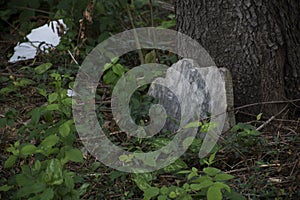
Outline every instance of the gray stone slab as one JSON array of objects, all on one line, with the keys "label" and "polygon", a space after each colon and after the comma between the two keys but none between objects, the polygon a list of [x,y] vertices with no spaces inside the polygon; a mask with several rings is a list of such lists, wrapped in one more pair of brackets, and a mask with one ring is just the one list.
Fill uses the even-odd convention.
[{"label": "gray stone slab", "polygon": [[[168,117],[164,126],[165,129],[171,132],[176,132],[179,128],[180,123],[186,124],[190,122],[189,120],[194,118],[193,113],[199,113],[198,120],[203,121],[209,117],[211,113],[215,113],[223,107],[233,108],[233,96],[231,78],[229,71],[223,68],[209,67],[200,67],[194,60],[188,59],[182,59],[170,67],[167,71],[165,78],[158,78],[153,81],[148,92],[148,94],[158,99],[159,103],[163,106],[166,111]],[[233,114],[230,112],[225,124],[223,130],[227,128],[235,123]]]}]

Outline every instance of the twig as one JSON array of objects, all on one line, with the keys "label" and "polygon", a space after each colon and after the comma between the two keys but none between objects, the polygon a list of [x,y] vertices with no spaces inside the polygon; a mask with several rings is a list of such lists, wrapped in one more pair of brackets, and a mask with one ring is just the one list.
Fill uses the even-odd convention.
[{"label": "twig", "polygon": [[232,170],[225,172],[227,174],[235,173],[236,172],[240,172],[248,170],[250,170],[250,167],[245,167],[243,168]]},{"label": "twig", "polygon": [[116,135],[124,132],[122,131],[115,131],[113,132],[112,133],[111,131],[110,136],[112,135]]},{"label": "twig", "polygon": [[258,131],[262,129],[262,128],[268,124],[274,119],[275,119],[275,117],[281,114],[287,107],[287,104],[280,112],[273,116],[265,122],[263,124],[257,128],[255,129]]},{"label": "twig", "polygon": [[25,77],[29,78],[31,76],[21,74],[7,73],[0,73],[1,76],[12,76],[16,77],[25,78]]},{"label": "twig", "polygon": [[68,49],[67,51],[71,57],[74,62],[78,65],[79,65],[75,58],[74,58],[72,54]]},{"label": "twig", "polygon": [[[298,165],[298,161],[296,161],[291,171],[290,175],[291,177],[294,172],[294,168],[295,170],[297,163]],[[299,162],[300,164],[300,161]]]},{"label": "twig", "polygon": [[270,104],[274,104],[287,103],[291,103],[300,101],[300,99],[296,99],[292,100],[289,100],[277,101],[261,102],[249,104],[238,107],[228,110],[229,111],[233,111],[249,107],[251,107],[259,105]]},{"label": "twig", "polygon": [[[294,123],[299,123],[300,121],[298,120],[294,120],[280,119],[273,119],[273,121],[287,122]],[[256,115],[249,113],[241,111],[238,112],[241,114],[242,114],[253,117],[256,117]],[[265,119],[265,117],[263,116],[261,117]]]},{"label": "twig", "polygon": [[107,100],[109,101],[97,101],[94,103],[99,104],[111,104],[111,100]]},{"label": "twig", "polygon": [[[238,169],[232,170],[225,172],[227,174],[235,173],[236,172],[240,172],[248,170],[250,170],[255,167],[257,166],[253,166],[251,167],[246,167]],[[261,168],[276,167],[280,167],[281,165],[276,163],[274,164],[264,164],[257,167]]]},{"label": "twig", "polygon": [[298,133],[296,131],[288,127],[282,126],[282,128],[291,132],[295,134],[296,136]]},{"label": "twig", "polygon": [[[278,101],[261,102],[250,104],[249,104],[242,106],[231,109],[229,109],[224,112],[219,113],[203,119],[206,120],[207,120],[213,117],[217,117],[224,114],[228,112],[235,111],[240,109],[254,106],[258,105],[269,104],[288,103],[296,102],[300,101],[300,99],[294,99],[294,100]],[[273,120],[275,120],[274,118],[277,116],[283,112],[285,110],[287,106],[277,114],[275,116],[273,119],[271,116],[272,119],[264,125],[262,126],[264,126],[268,123]],[[251,114],[248,115],[252,116]],[[261,126],[260,130],[262,128]],[[246,114],[248,114],[247,112]]]},{"label": "twig", "polygon": [[173,5],[166,2],[160,1],[158,0],[157,3],[161,5],[161,7],[167,10],[174,12],[175,10]]}]

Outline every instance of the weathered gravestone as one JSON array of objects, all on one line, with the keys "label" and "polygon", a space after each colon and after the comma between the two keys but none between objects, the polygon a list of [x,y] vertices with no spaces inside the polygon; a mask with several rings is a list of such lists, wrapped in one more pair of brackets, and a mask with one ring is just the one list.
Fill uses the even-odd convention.
[{"label": "weathered gravestone", "polygon": [[[225,68],[207,67],[200,68],[200,66],[194,61],[190,59],[182,59],[170,67],[167,71],[165,78],[158,78],[153,81],[148,92],[148,94],[158,99],[159,103],[166,109],[167,118],[163,129],[172,132],[176,132],[179,128],[180,121],[184,123],[184,118],[191,119],[190,113],[194,113],[194,108],[199,115],[199,120],[208,118],[214,110],[214,114],[223,114],[221,113],[216,113],[215,108],[225,106],[228,110],[232,110],[233,106],[233,94],[231,78],[229,71]],[[225,122],[223,130],[227,129],[235,123],[234,113],[230,112],[226,112],[227,116]],[[201,138],[206,135],[201,134]]]}]

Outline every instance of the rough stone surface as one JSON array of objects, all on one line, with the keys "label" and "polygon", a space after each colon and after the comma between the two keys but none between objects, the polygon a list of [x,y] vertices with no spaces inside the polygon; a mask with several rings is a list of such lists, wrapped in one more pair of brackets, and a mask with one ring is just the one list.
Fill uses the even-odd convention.
[{"label": "rough stone surface", "polygon": [[[231,79],[229,71],[223,68],[219,69],[211,67],[205,67],[201,68],[197,63],[190,59],[182,59],[171,66],[168,70],[165,78],[157,78],[152,84],[149,90],[148,94],[154,96],[165,109],[168,117],[165,124],[164,129],[173,132],[178,131],[180,120],[182,120],[185,124],[185,118],[189,119],[194,116],[189,116],[195,108],[199,114],[200,112],[199,120],[204,120],[214,111],[213,109],[224,103],[227,108],[233,108],[233,96]],[[228,115],[224,129],[226,129],[235,123],[233,114]],[[220,74],[223,81],[215,81],[219,80],[216,74]],[[217,69],[221,73],[215,73]],[[175,90],[175,94],[171,92]],[[165,83],[160,85],[159,83]],[[188,89],[189,86],[192,89]],[[161,86],[166,85],[167,87]]]}]

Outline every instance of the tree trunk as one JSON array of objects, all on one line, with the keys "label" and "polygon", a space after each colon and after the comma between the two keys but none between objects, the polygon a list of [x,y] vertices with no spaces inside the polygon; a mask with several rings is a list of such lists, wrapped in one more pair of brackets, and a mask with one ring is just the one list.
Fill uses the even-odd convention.
[{"label": "tree trunk", "polygon": [[[202,0],[176,0],[175,7],[177,26],[177,30],[192,37],[198,41],[208,52],[214,60],[218,67],[224,67],[230,70],[232,74],[235,99],[235,106],[239,106],[258,102],[283,100],[300,98],[300,0],[294,0],[266,1],[258,0],[224,0],[220,1]],[[278,113],[283,107],[283,105],[277,104],[265,105],[249,109],[254,115],[262,112],[266,115],[273,115]]]}]

